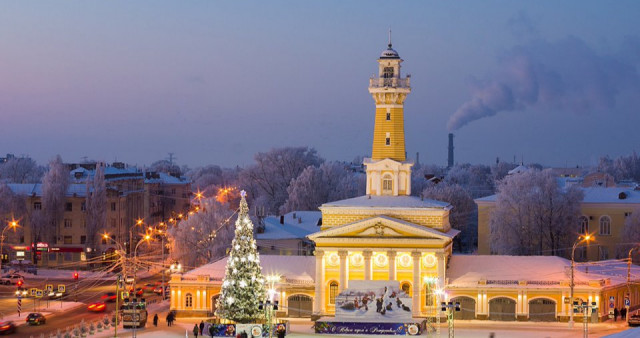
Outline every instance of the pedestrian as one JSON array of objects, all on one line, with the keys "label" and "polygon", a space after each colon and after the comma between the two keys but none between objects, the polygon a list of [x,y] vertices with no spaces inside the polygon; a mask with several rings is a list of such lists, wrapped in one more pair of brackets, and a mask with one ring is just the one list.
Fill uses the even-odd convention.
[{"label": "pedestrian", "polygon": [[166,317],[167,326],[171,326],[170,320],[171,316],[171,313],[169,312]]},{"label": "pedestrian", "polygon": [[616,321],[618,316],[620,313],[618,309],[616,308],[614,308],[614,322]]},{"label": "pedestrian", "polygon": [[157,327],[158,321],[158,314],[156,313],[153,318],[153,324],[156,328]]},{"label": "pedestrian", "polygon": [[194,323],[193,331],[192,329],[194,335],[196,338],[198,337],[199,329],[197,322],[195,325]]},{"label": "pedestrian", "polygon": [[621,308],[620,312],[621,316],[622,321],[623,320],[626,320],[627,311],[626,306],[625,308]]},{"label": "pedestrian", "polygon": [[199,329],[200,335],[203,335],[203,330],[205,325],[202,319],[201,322],[199,325]]}]

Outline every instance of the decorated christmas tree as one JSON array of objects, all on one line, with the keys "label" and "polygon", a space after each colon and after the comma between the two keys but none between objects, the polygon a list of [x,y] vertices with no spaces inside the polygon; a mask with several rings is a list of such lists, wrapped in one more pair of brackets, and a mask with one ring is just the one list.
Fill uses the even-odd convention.
[{"label": "decorated christmas tree", "polygon": [[262,316],[262,311],[259,307],[266,297],[266,290],[260,264],[256,243],[253,237],[253,225],[248,215],[249,209],[246,200],[246,193],[242,190],[241,195],[240,208],[237,220],[235,224],[235,237],[232,242],[231,248],[226,267],[226,271],[217,305],[216,316],[240,323],[248,323],[254,321]]}]

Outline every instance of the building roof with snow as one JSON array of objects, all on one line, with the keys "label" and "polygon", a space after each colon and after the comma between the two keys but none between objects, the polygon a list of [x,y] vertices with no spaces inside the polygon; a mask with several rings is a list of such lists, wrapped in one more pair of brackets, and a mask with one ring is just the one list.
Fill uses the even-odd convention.
[{"label": "building roof with snow", "polygon": [[[446,288],[467,288],[481,286],[489,288],[502,288],[506,286],[536,288],[556,288],[564,284],[569,285],[571,261],[561,257],[551,256],[515,256],[493,255],[452,255],[446,277],[450,280]],[[613,260],[588,263],[581,263],[576,266],[574,277],[577,287],[589,288],[597,288],[613,284],[626,283],[627,269],[626,263]],[[632,270],[632,279],[640,279],[640,267],[633,265]]]},{"label": "building roof with snow", "polygon": [[256,240],[269,240],[292,239],[304,239],[306,236],[318,231],[319,227],[318,225],[322,216],[320,211],[296,211],[284,214],[284,224],[280,224],[280,218],[275,216],[269,216],[264,219],[264,232],[255,234]]},{"label": "building roof with snow", "polygon": [[527,167],[522,164],[513,169],[508,171],[508,173],[509,175],[518,174],[531,170]]},{"label": "building roof with snow", "polygon": [[[43,183],[11,184],[6,184],[15,194],[25,196],[36,196],[41,197],[42,193]],[[68,187],[66,193],[66,197],[86,197],[87,193],[87,188],[86,184],[82,183],[71,183]]]},{"label": "building roof with snow", "polygon": [[[584,197],[582,201],[583,204],[640,204],[640,191],[627,187],[579,187],[584,193]],[[474,200],[477,203],[495,203],[497,199],[497,194],[486,196],[487,197],[478,198]]]},{"label": "building roof with snow", "polygon": [[326,207],[345,207],[350,208],[354,207],[363,208],[387,208],[410,209],[418,208],[451,209],[451,205],[448,203],[430,199],[423,199],[419,197],[411,196],[380,196],[367,195],[363,196],[326,203],[320,207],[321,210]]},{"label": "building roof with snow", "polygon": [[[263,275],[271,275],[276,274],[281,276],[281,281],[290,284],[314,284],[315,272],[315,257],[311,256],[290,256],[268,255],[260,255],[260,264]],[[225,272],[228,256],[215,262],[204,265],[183,274],[183,280],[195,279],[199,275],[208,275],[214,281],[221,282],[225,275]]]},{"label": "building roof with snow", "polygon": [[145,177],[144,184],[154,184],[177,185],[181,185],[185,184],[190,183],[190,180],[185,177],[179,177],[162,172],[150,172],[148,171],[144,173]]}]

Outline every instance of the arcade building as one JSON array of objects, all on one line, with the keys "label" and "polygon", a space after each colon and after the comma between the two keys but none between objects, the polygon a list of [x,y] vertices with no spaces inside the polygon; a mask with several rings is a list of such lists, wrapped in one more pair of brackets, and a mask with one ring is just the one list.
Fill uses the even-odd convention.
[{"label": "arcade building", "polygon": [[[440,316],[440,301],[460,301],[462,309],[455,317],[463,319],[568,321],[572,309],[569,303],[571,262],[561,257],[536,256],[452,255],[452,241],[460,232],[450,227],[449,216],[452,206],[448,203],[411,196],[411,162],[406,159],[404,123],[404,102],[411,90],[409,75],[403,76],[401,71],[402,60],[390,43],[378,59],[378,76],[371,77],[368,89],[375,103],[375,119],[371,157],[364,160],[367,178],[365,196],[327,203],[320,207],[322,224],[306,236],[315,243],[314,257],[261,255],[262,273],[280,276],[273,285],[281,304],[279,316],[320,318],[333,316],[336,311],[336,296],[349,286],[350,281],[397,281],[404,292],[411,297],[412,316],[419,319]],[[640,304],[640,290],[635,283],[627,283],[626,263],[612,268],[584,263],[575,268],[574,295],[576,299],[596,303],[598,308],[587,310],[593,321],[607,318],[611,301],[619,309],[623,306],[625,297],[629,298],[632,311]],[[212,316],[225,272],[226,258],[185,273],[171,275],[171,308],[181,316]],[[640,277],[640,269],[631,267],[631,281]],[[583,314],[575,313],[575,321],[582,320]]]}]

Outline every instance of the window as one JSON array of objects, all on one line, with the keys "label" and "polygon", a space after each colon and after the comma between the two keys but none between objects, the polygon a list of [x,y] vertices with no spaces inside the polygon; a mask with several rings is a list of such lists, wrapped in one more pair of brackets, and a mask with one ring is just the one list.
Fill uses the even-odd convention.
[{"label": "window", "polygon": [[335,304],[336,297],[338,293],[338,283],[334,281],[332,281],[329,286],[329,304]]},{"label": "window", "polygon": [[64,219],[64,228],[71,228],[72,226],[72,220],[70,219]]},{"label": "window", "polygon": [[584,247],[580,247],[576,248],[576,260],[579,261],[587,261],[587,248],[586,246]]},{"label": "window", "polygon": [[401,290],[407,294],[409,297],[411,294],[411,287],[409,283],[405,282],[406,283],[402,283],[401,288]]},{"label": "window", "polygon": [[191,293],[187,293],[185,296],[185,307],[187,308],[191,308],[193,305],[193,298]]},{"label": "window", "polygon": [[81,211],[86,211],[86,202],[82,202],[81,205]]},{"label": "window", "polygon": [[588,218],[585,216],[581,216],[579,219],[579,232],[580,234],[584,234],[588,233]]},{"label": "window", "polygon": [[171,195],[175,195],[176,194],[176,190],[177,189],[173,188],[171,190]]},{"label": "window", "polygon": [[383,180],[383,186],[382,188],[383,192],[390,193],[392,192],[393,188],[393,183],[391,178],[389,177],[384,177]]},{"label": "window", "polygon": [[68,202],[66,203],[65,204],[65,211],[69,211],[69,212],[73,210],[72,203]]},{"label": "window", "polygon": [[392,78],[394,75],[394,68],[392,67],[384,67],[383,70],[383,78]]},{"label": "window", "polygon": [[601,260],[605,260],[609,259],[609,252],[608,247],[600,246],[599,246],[599,259]]},{"label": "window", "polygon": [[386,137],[385,144],[385,145],[389,146],[390,144],[390,137]]},{"label": "window", "polygon": [[103,238],[102,239],[102,244],[105,245],[107,244],[107,240]]},{"label": "window", "polygon": [[600,218],[600,227],[599,231],[600,235],[611,235],[611,221],[610,217],[605,215]]},{"label": "window", "polygon": [[42,205],[41,202],[34,202],[33,206],[34,208],[34,210],[40,210],[42,209]]},{"label": "window", "polygon": [[80,243],[82,244],[86,244],[86,236],[84,235],[83,234],[80,238]]},{"label": "window", "polygon": [[110,224],[112,228],[115,228],[116,226],[116,220],[115,218],[111,218],[110,220]]},{"label": "window", "polygon": [[111,204],[111,211],[116,211],[116,204],[117,203],[113,202]]},{"label": "window", "polygon": [[63,243],[66,244],[72,244],[72,236],[64,236],[64,240]]},{"label": "window", "polygon": [[391,120],[391,114],[390,113],[386,113],[386,120],[389,121]]},{"label": "window", "polygon": [[71,261],[73,260],[73,256],[71,252],[65,252],[64,255],[64,260],[67,261]]}]

